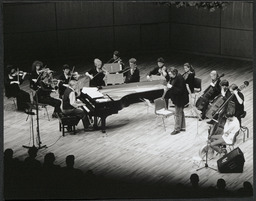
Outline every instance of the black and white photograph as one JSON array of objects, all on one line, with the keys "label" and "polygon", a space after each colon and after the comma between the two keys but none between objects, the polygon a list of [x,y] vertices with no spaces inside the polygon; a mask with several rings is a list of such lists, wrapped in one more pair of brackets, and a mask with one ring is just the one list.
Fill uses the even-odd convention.
[{"label": "black and white photograph", "polygon": [[253,166],[253,43],[253,1],[77,1],[18,1],[5,1],[1,4],[3,56],[2,64],[3,124],[3,200],[81,200],[168,199],[224,199],[252,200],[254,195]]}]

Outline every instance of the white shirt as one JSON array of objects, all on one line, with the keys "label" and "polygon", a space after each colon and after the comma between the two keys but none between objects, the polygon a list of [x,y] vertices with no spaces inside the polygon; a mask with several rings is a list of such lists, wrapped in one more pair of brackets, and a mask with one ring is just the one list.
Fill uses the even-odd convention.
[{"label": "white shirt", "polygon": [[223,140],[228,144],[232,144],[233,143],[233,139],[235,135],[240,128],[240,124],[237,118],[235,117],[233,117],[233,121],[231,121],[227,119],[227,120],[224,127],[224,134],[222,136]]}]

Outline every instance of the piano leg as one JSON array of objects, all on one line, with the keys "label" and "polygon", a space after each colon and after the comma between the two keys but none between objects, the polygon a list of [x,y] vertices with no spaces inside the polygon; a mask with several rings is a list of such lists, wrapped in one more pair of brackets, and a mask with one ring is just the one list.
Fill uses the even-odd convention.
[{"label": "piano leg", "polygon": [[101,117],[101,125],[102,133],[105,133],[106,131],[106,117]]}]

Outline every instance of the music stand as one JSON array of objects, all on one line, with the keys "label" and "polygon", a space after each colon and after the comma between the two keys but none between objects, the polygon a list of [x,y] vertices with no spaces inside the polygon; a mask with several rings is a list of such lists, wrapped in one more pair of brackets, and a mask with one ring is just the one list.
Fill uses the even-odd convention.
[{"label": "music stand", "polygon": [[[30,110],[35,109],[36,109],[36,114],[37,129],[36,127],[37,133],[38,143],[38,147],[35,146],[34,139],[34,133],[33,120],[33,116],[32,116],[33,114],[28,113],[28,116],[30,115],[31,116],[32,132],[32,138],[33,146],[29,146],[23,145],[24,148],[28,148],[35,147],[38,149],[47,148],[47,146],[45,145],[41,145],[42,143],[40,138],[39,125],[39,118],[38,101],[38,97],[36,92],[35,95],[36,99],[35,103],[35,107],[34,104],[28,103],[29,107],[30,105]],[[39,88],[35,91],[37,92]],[[27,120],[28,118],[27,116]]]}]

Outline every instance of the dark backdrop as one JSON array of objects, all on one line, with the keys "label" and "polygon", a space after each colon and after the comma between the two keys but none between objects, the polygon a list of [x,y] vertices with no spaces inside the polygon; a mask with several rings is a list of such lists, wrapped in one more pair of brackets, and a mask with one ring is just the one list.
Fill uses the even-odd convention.
[{"label": "dark backdrop", "polygon": [[7,3],[3,5],[4,35],[4,55],[5,61],[11,61],[43,59],[50,59],[74,57],[85,57],[89,55],[110,54],[116,49],[120,50],[122,53],[140,51],[140,52],[160,50],[186,51],[194,53],[213,54],[212,55],[238,57],[248,59],[252,59],[253,30],[253,3],[237,2],[231,3],[225,11],[217,10],[211,13],[207,10],[192,8],[178,8],[161,5],[157,5],[151,2],[81,2],[26,3]]}]

